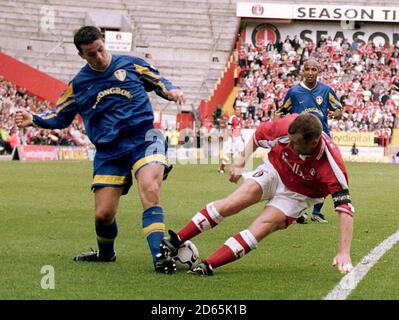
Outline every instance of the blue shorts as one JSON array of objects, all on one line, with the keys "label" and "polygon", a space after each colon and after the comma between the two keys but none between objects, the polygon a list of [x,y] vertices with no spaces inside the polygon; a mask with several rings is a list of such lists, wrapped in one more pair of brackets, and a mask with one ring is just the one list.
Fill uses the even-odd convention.
[{"label": "blue shorts", "polygon": [[143,167],[151,163],[160,163],[165,167],[164,174],[164,181],[173,167],[169,164],[166,156],[167,152],[167,145],[161,132],[151,127],[143,128],[124,135],[119,139],[118,144],[113,144],[111,153],[115,153],[115,148],[121,147],[122,152],[119,156],[107,157],[107,148],[98,148],[94,160],[94,167],[92,189],[94,191],[99,187],[103,187],[107,186],[114,187],[123,187],[123,195],[127,194],[133,182],[132,173],[136,174]]}]

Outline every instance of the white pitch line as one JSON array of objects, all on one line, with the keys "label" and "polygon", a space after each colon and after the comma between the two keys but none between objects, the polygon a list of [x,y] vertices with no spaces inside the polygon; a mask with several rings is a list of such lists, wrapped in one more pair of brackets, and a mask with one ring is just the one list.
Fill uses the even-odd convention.
[{"label": "white pitch line", "polygon": [[343,277],[336,287],[325,296],[322,300],[345,300],[349,295],[356,287],[362,279],[380,258],[396,244],[399,240],[399,228],[395,233],[381,243],[375,248],[357,264],[353,270]]}]

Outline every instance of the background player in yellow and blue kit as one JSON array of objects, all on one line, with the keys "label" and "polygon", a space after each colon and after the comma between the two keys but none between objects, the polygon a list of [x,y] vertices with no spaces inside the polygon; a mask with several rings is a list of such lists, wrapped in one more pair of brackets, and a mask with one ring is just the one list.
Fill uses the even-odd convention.
[{"label": "background player in yellow and blue kit", "polygon": [[163,209],[160,205],[160,191],[162,180],[166,178],[171,168],[166,157],[167,146],[164,142],[163,135],[153,127],[154,114],[146,91],[154,91],[163,98],[180,103],[184,102],[183,92],[175,87],[167,80],[161,77],[158,71],[144,60],[136,57],[124,55],[113,55],[105,49],[101,32],[96,27],[86,26],[79,29],[74,36],[74,42],[79,54],[87,63],[69,84],[68,88],[59,99],[56,106],[49,114],[31,114],[25,110],[19,110],[14,118],[19,128],[31,125],[43,128],[64,128],[70,125],[75,116],[79,114],[83,119],[88,136],[96,148],[92,186],[95,196],[95,226],[99,251],[78,254],[73,260],[78,261],[110,262],[116,259],[114,243],[118,231],[115,217],[120,197],[127,193],[132,184],[132,170],[137,181],[138,189],[143,208],[142,225],[149,244],[155,270],[159,272],[169,272],[176,267],[171,259],[160,259],[160,246],[165,230]]},{"label": "background player in yellow and blue kit", "polygon": [[[326,84],[317,80],[320,72],[320,64],[314,59],[309,59],[303,63],[303,81],[295,85],[289,89],[284,99],[282,107],[277,110],[277,115],[309,113],[313,114],[321,121],[324,132],[330,136],[330,133],[328,125],[328,117],[340,118],[342,115],[342,106],[336,94],[332,88]],[[328,222],[325,218],[321,211],[323,203],[313,206],[312,220],[319,222]],[[297,220],[300,223],[306,223],[306,214]]]}]

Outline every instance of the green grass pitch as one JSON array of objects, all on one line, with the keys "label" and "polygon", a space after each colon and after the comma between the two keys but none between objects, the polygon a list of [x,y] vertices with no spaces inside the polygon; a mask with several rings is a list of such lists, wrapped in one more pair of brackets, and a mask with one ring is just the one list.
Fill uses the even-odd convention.
[{"label": "green grass pitch", "polygon": [[[117,262],[110,264],[77,263],[71,260],[75,254],[96,247],[93,212],[93,196],[90,190],[91,172],[91,162],[47,162],[39,163],[1,162],[0,167],[0,212],[1,216],[0,235],[0,299],[170,299],[174,300],[191,299],[242,299],[246,300],[265,299],[322,299],[340,280],[342,275],[330,265],[337,249],[338,237],[338,219],[329,197],[323,210],[330,222],[326,224],[310,223],[306,225],[294,225],[285,230],[273,234],[261,242],[256,250],[240,260],[217,269],[214,277],[195,277],[182,272],[172,275],[156,274],[153,270],[146,241],[143,236],[141,225],[141,208],[135,187],[121,201],[117,217],[119,232],[116,244],[118,257]],[[352,249],[352,263],[356,264],[378,244],[397,230],[399,226],[398,192],[399,188],[399,166],[384,164],[348,164],[351,192],[356,211]],[[226,195],[237,187],[227,181],[227,174],[219,174],[215,165],[176,165],[168,180],[163,184],[162,203],[166,213],[167,228],[178,229],[184,224],[205,204]],[[348,299],[399,299],[399,248],[397,244],[375,265],[352,293]],[[261,203],[235,216],[225,220],[220,226],[194,239],[202,257],[206,257],[217,248],[230,236],[246,228],[262,209]],[[55,289],[41,289],[41,267],[49,264],[55,269]]]}]

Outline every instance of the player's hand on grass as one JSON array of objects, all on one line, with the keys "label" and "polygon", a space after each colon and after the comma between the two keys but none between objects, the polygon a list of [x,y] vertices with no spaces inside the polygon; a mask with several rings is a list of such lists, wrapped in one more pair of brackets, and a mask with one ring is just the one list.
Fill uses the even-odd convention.
[{"label": "player's hand on grass", "polygon": [[16,111],[15,116],[15,124],[20,128],[26,127],[32,125],[32,114],[27,111],[23,109],[20,109]]},{"label": "player's hand on grass", "polygon": [[169,99],[170,100],[175,102],[181,104],[185,102],[185,97],[183,92],[179,89],[173,89],[168,91],[167,95]]},{"label": "player's hand on grass", "polygon": [[341,273],[345,273],[350,272],[353,268],[353,267],[350,256],[347,254],[339,254],[335,257],[334,257],[332,265],[338,268],[338,269]]},{"label": "player's hand on grass", "polygon": [[230,176],[229,181],[233,183],[237,183],[241,176],[245,166],[245,162],[240,161],[240,162],[235,163],[230,166]]}]

